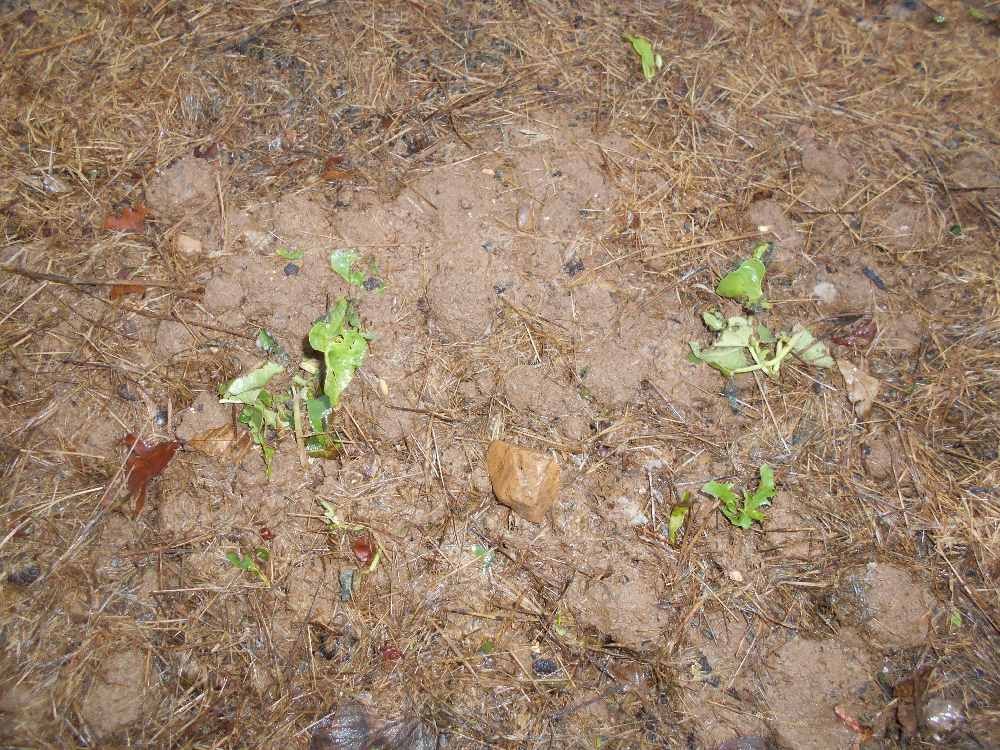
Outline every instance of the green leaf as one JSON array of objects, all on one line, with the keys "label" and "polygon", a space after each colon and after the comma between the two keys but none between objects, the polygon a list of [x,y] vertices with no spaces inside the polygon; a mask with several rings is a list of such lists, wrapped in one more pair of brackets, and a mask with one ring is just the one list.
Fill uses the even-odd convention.
[{"label": "green leaf", "polygon": [[303,250],[294,250],[287,248],[279,247],[276,252],[279,257],[291,261],[301,260],[305,254]]},{"label": "green leaf", "polygon": [[793,333],[788,343],[793,354],[806,364],[814,367],[830,369],[835,365],[834,360],[825,344],[814,337],[808,329],[796,324],[793,328]]},{"label": "green leaf", "polygon": [[269,559],[270,555],[269,551],[265,548],[258,548],[255,550],[255,554],[258,560],[266,563]]},{"label": "green leaf", "polygon": [[712,331],[718,332],[724,330],[727,324],[726,318],[717,310],[711,310],[703,313],[702,318],[707,328]]},{"label": "green leaf", "polygon": [[369,335],[361,330],[357,315],[346,299],[341,299],[336,306],[330,309],[326,317],[315,323],[309,333],[309,344],[317,351],[324,355],[325,370],[323,384],[323,392],[329,399],[332,408],[336,408],[343,392],[364,360],[368,350]]},{"label": "green leaf", "polygon": [[495,645],[492,639],[485,639],[481,644],[479,648],[478,652],[483,655],[489,655],[493,653],[495,649]]},{"label": "green leaf", "polygon": [[263,388],[274,376],[283,371],[282,367],[275,363],[268,362],[260,367],[220,387],[221,403],[235,403],[252,404],[257,401]]},{"label": "green leaf", "polygon": [[754,522],[763,522],[765,517],[761,509],[768,506],[776,493],[773,470],[768,464],[762,464],[759,470],[760,480],[758,487],[753,493],[743,492],[742,505],[730,484],[713,481],[706,484],[701,490],[721,501],[720,512],[734,525],[745,530],[749,529]]},{"label": "green leaf", "polygon": [[961,225],[956,223],[951,225],[948,230],[951,235],[955,237],[960,237],[963,233],[963,229]]},{"label": "green leaf", "polygon": [[640,59],[644,76],[647,81],[653,79],[657,70],[662,67],[662,57],[653,51],[652,43],[646,38],[642,36],[635,36],[626,34],[624,38],[630,43],[633,49]]},{"label": "green leaf", "polygon": [[750,363],[747,357],[745,347],[723,347],[716,344],[703,350],[697,342],[690,342],[691,356],[693,361],[707,364],[720,372],[726,377],[730,377],[739,370],[748,367]]},{"label": "green leaf", "polygon": [[274,356],[281,364],[286,364],[289,359],[287,352],[283,349],[271,333],[265,329],[261,327],[256,340],[256,344],[257,348],[269,355]]},{"label": "green leaf", "polygon": [[720,280],[716,288],[716,293],[720,296],[738,301],[748,307],[756,307],[767,308],[771,306],[764,297],[762,286],[766,270],[763,259],[772,246],[767,242],[761,242],[754,247],[751,257],[743,261],[736,269],[725,276]]},{"label": "green leaf", "polygon": [[342,277],[348,283],[355,286],[361,286],[365,283],[366,276],[363,272],[353,269],[354,263],[360,259],[358,255],[353,248],[345,248],[343,249],[336,249],[331,252],[329,260],[332,270]]},{"label": "green leaf", "polygon": [[226,553],[226,558],[229,562],[229,563],[235,567],[241,567],[242,560],[241,556],[234,552],[230,551]]},{"label": "green leaf", "polygon": [[[668,522],[668,539],[671,544],[676,544],[679,533],[683,527],[690,510],[690,503],[681,502],[674,506],[670,512]],[[685,493],[685,500],[689,496]]]},{"label": "green leaf", "polygon": [[310,424],[314,433],[322,433],[326,431],[326,425],[325,420],[332,411],[332,405],[329,397],[324,394],[318,397],[306,400],[307,411]]}]

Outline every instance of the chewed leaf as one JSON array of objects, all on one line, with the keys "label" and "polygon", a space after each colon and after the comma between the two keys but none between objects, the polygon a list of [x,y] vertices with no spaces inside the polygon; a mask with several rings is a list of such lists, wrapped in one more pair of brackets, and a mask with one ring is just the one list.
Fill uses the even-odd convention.
[{"label": "chewed leaf", "polygon": [[342,277],[348,283],[355,286],[363,286],[367,277],[363,272],[353,268],[354,264],[360,259],[355,250],[350,248],[343,249],[336,249],[330,253],[330,263],[332,270]]},{"label": "chewed leaf", "polygon": [[760,481],[758,487],[753,496],[755,503],[760,506],[769,504],[771,499],[775,496],[776,492],[773,467],[765,463],[761,465],[759,469]]},{"label": "chewed leaf", "polygon": [[702,486],[702,491],[716,498],[726,506],[730,506],[735,508],[738,499],[730,483],[724,483],[716,481],[711,481]]},{"label": "chewed leaf", "polygon": [[749,307],[761,307],[766,308],[770,306],[764,296],[762,287],[766,269],[763,259],[771,247],[770,243],[762,242],[754,247],[751,257],[743,261],[736,269],[725,276],[720,280],[716,288],[716,293],[723,297],[738,301]]},{"label": "chewed leaf", "polygon": [[717,344],[703,350],[697,342],[690,342],[691,356],[693,361],[705,363],[721,372],[725,377],[730,377],[737,371],[750,365],[745,347],[733,346],[721,346]]},{"label": "chewed leaf", "polygon": [[804,363],[813,367],[830,368],[834,367],[834,361],[826,344],[816,339],[807,328],[796,325],[793,329],[793,333],[790,341],[792,353]]},{"label": "chewed leaf", "polygon": [[652,79],[655,75],[657,70],[662,67],[663,62],[661,56],[653,51],[652,43],[646,38],[642,36],[634,36],[626,34],[625,38],[631,45],[633,49],[640,59],[644,76],[647,81]]},{"label": "chewed leaf", "polygon": [[342,394],[363,362],[368,350],[368,335],[361,329],[357,314],[345,299],[341,299],[336,306],[330,309],[326,317],[316,322],[309,332],[309,344],[317,351],[323,353],[325,368],[323,390],[333,408],[337,407]]},{"label": "chewed leaf", "polygon": [[262,390],[273,377],[283,371],[283,367],[274,363],[268,362],[260,367],[244,375],[237,378],[220,388],[221,403],[238,403],[251,404],[256,402]]}]

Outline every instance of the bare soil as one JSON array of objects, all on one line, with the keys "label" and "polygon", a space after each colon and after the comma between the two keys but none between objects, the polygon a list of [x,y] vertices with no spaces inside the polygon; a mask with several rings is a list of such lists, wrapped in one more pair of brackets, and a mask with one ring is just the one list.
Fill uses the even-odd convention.
[{"label": "bare soil", "polygon": [[[1000,10],[990,3],[469,2],[187,4],[7,2],[0,5],[0,742],[12,747],[513,748],[985,748],[1000,745],[1000,488],[1000,316],[996,268],[1000,257]],[[265,328],[292,357],[282,387],[309,349],[308,328],[346,296],[374,339],[334,418],[342,449],[334,458],[303,460],[292,432],[279,435],[272,477],[217,388],[266,359],[254,341]],[[860,416],[838,371],[786,366],[779,381],[746,374],[731,381],[688,359],[689,342],[710,339],[700,315],[714,306],[737,315],[712,289],[761,239],[772,242],[762,320],[777,331],[801,323],[879,383],[872,409]],[[494,438],[551,456],[562,469],[558,498],[541,523],[529,523],[494,498],[485,453]],[[730,524],[700,487],[714,479],[751,487],[762,462],[776,467],[778,493],[763,522],[746,531]],[[182,443],[138,514],[125,486],[126,434]],[[369,278],[355,287],[330,270],[335,248],[354,248]],[[665,64],[648,82],[624,34],[649,36]],[[105,218],[142,205],[149,213],[132,232],[106,228]],[[266,549],[259,576],[232,566],[226,554]],[[684,500],[691,508],[677,540],[668,535],[669,512]],[[838,345],[865,319],[876,325],[871,340]],[[358,543],[380,550],[377,566],[358,559]],[[321,500],[335,509],[340,526],[328,527]],[[141,285],[119,298],[115,282]]]}]

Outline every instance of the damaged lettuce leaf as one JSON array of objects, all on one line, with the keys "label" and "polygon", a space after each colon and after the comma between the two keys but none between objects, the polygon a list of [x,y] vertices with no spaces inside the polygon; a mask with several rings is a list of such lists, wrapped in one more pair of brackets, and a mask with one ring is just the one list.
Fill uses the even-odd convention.
[{"label": "damaged lettuce leaf", "polygon": [[833,368],[834,362],[826,345],[815,338],[807,328],[796,325],[791,332],[775,336],[767,326],[759,324],[755,327],[746,316],[734,316],[727,319],[715,310],[703,314],[703,319],[707,327],[717,334],[716,340],[710,347],[704,348],[697,342],[690,342],[691,354],[688,359],[695,362],[702,362],[718,370],[726,377],[760,370],[775,380],[779,377],[781,364],[790,355],[794,355],[807,365],[820,368]]},{"label": "damaged lettuce leaf", "polygon": [[359,316],[347,299],[342,299],[329,310],[327,315],[315,323],[309,331],[309,345],[324,356],[323,392],[329,400],[331,408],[335,409],[339,404],[341,395],[366,357],[370,335],[361,329]]},{"label": "damaged lettuce leaf", "polygon": [[753,248],[751,257],[743,261],[736,269],[725,276],[720,280],[716,288],[716,292],[719,296],[738,301],[749,309],[760,308],[769,308],[770,304],[764,296],[762,285],[766,270],[763,260],[766,254],[771,250],[772,244],[768,242],[760,242]]},{"label": "damaged lettuce leaf", "polygon": [[274,445],[268,438],[268,429],[276,431],[287,421],[283,408],[274,402],[274,397],[264,388],[274,376],[283,371],[282,367],[274,363],[268,362],[260,367],[220,387],[220,403],[244,404],[238,416],[238,421],[246,426],[254,443],[260,447],[267,477],[271,476],[273,459],[276,449]]},{"label": "damaged lettuce leaf", "polygon": [[359,260],[359,255],[351,248],[334,249],[330,255],[330,261],[331,269],[345,280],[349,284],[356,286],[363,286],[366,279],[366,274],[361,271],[354,268],[354,264]]}]

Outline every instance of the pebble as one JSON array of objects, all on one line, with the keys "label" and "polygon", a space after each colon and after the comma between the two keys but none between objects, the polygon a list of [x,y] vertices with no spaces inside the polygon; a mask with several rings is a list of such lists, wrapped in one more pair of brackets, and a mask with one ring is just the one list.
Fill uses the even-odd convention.
[{"label": "pebble", "polygon": [[299,274],[300,268],[297,264],[289,262],[283,269],[283,272],[286,277],[290,277]]}]

